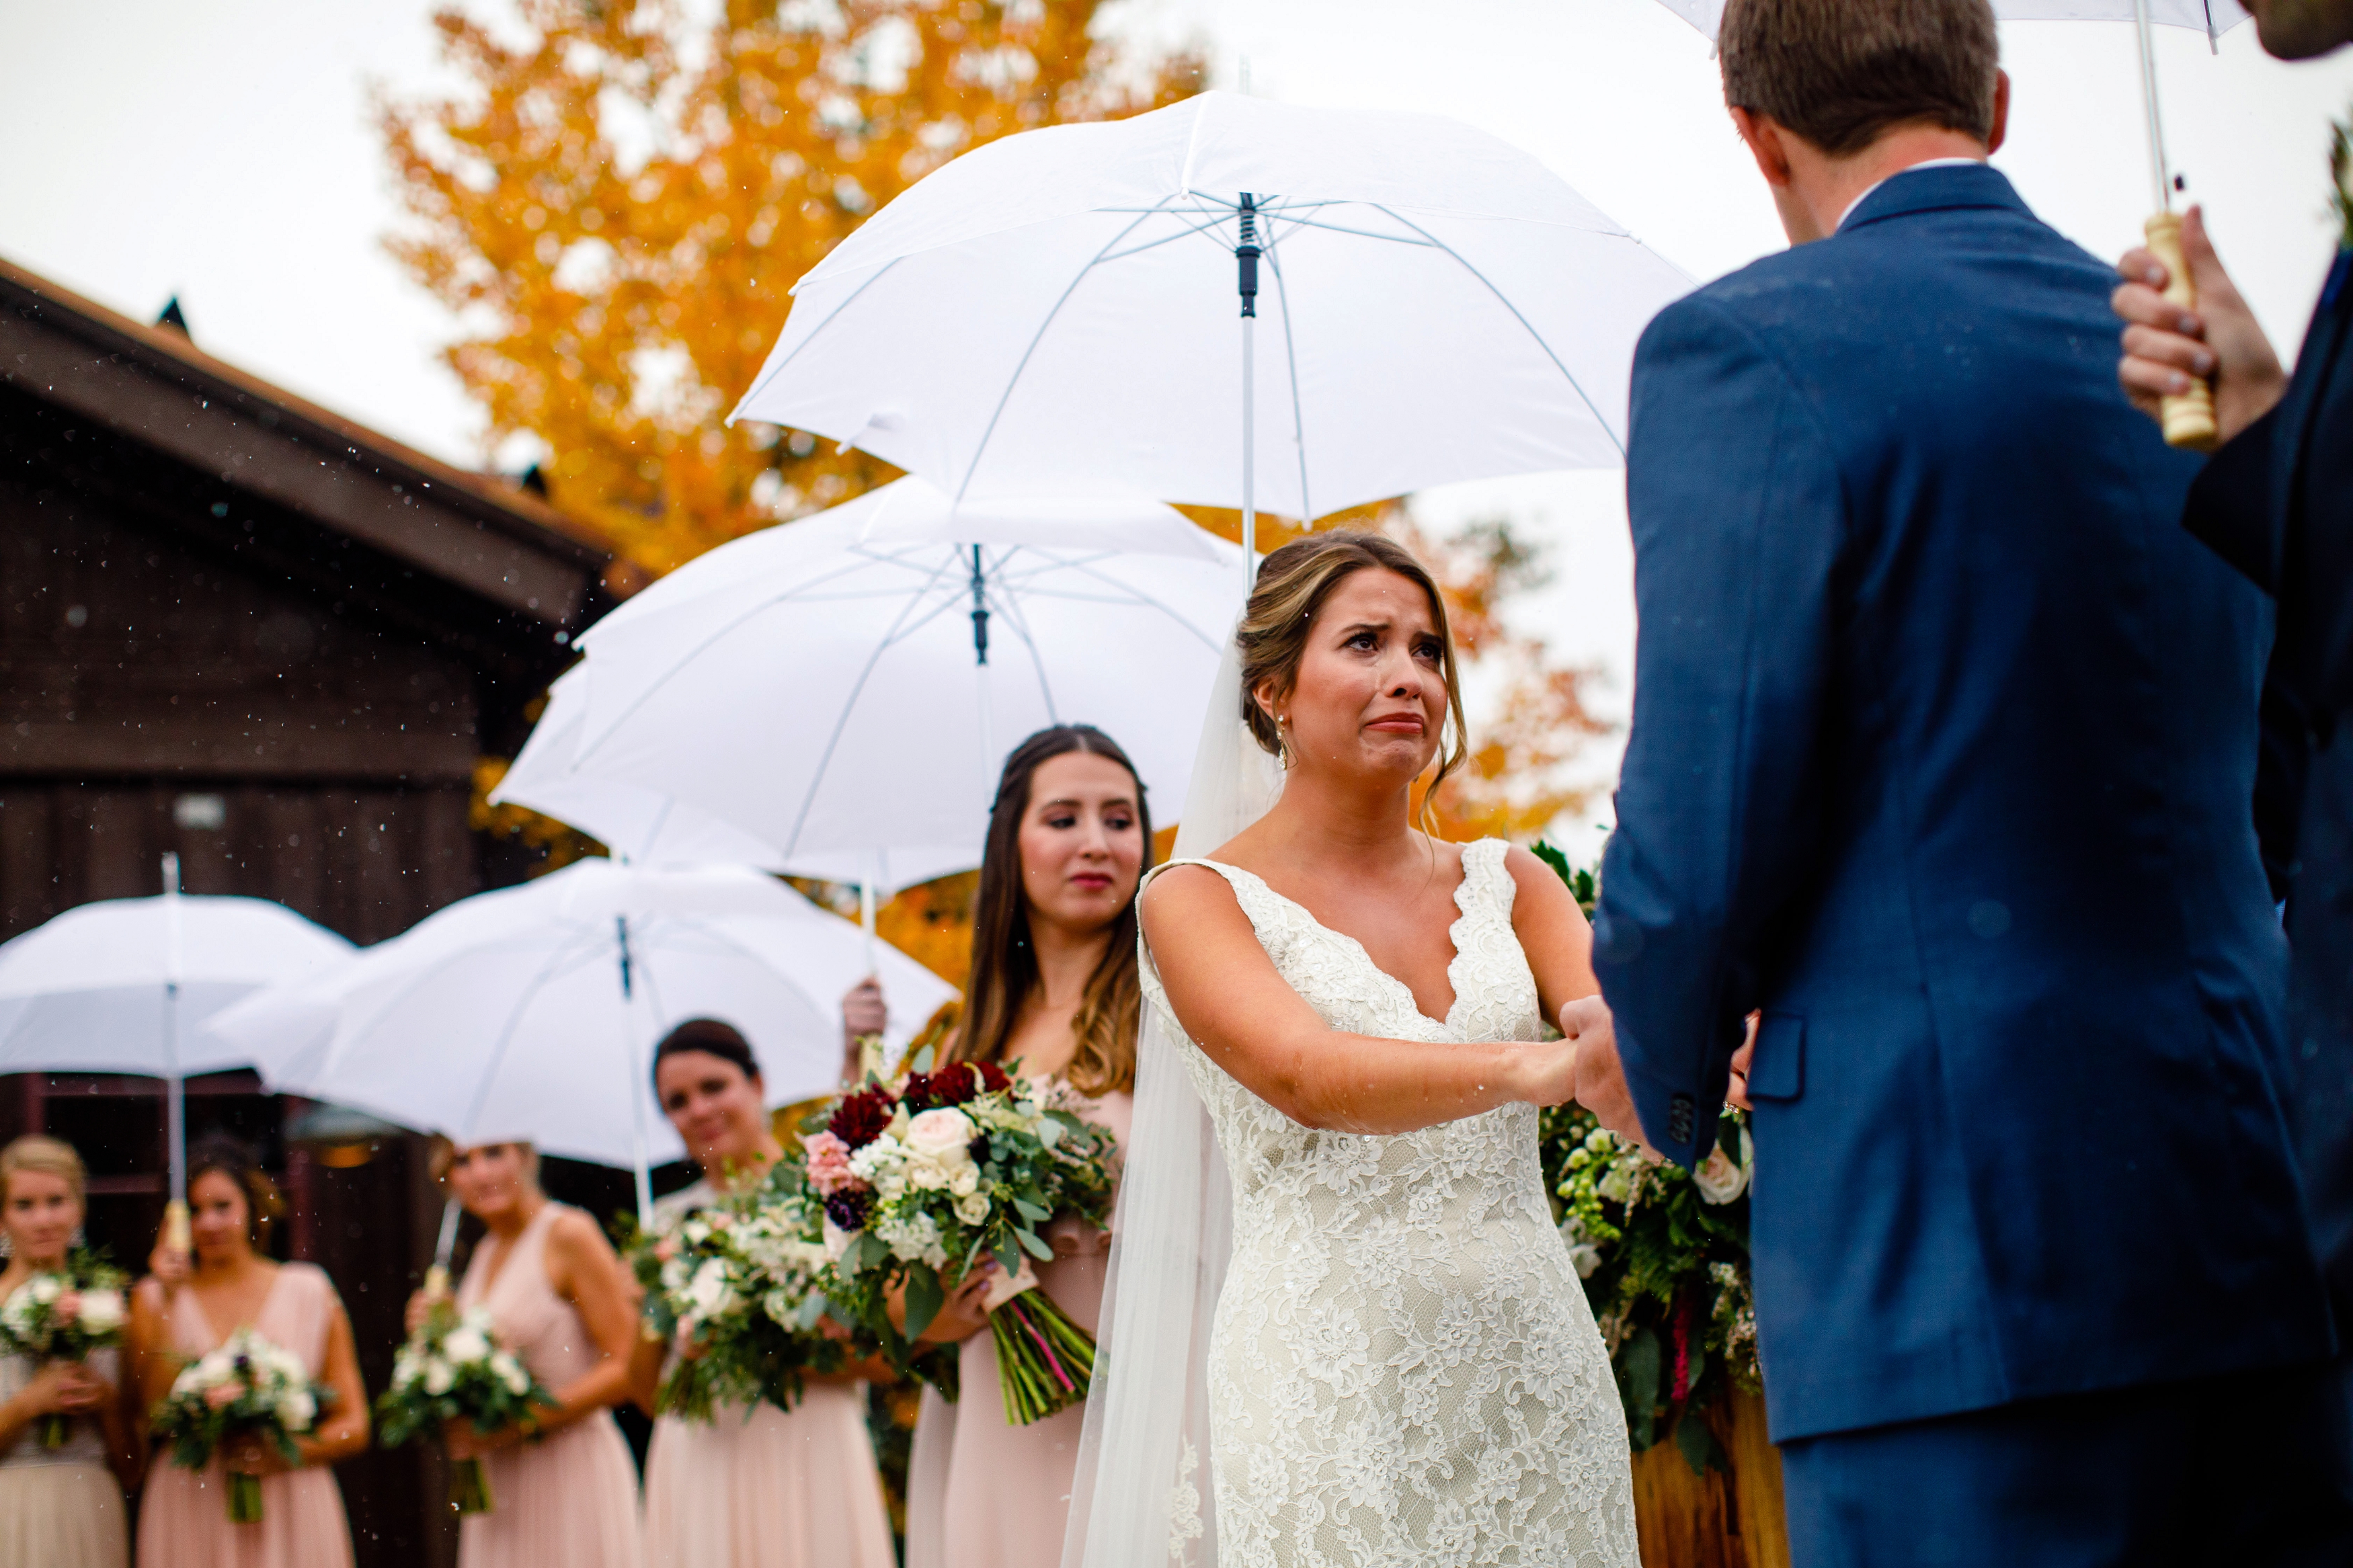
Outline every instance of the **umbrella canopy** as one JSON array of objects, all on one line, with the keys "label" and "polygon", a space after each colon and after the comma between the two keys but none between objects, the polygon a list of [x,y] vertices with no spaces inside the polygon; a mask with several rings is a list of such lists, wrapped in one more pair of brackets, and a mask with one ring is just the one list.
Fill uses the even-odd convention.
[{"label": "umbrella canopy", "polygon": [[579,773],[572,766],[588,708],[586,668],[576,666],[551,685],[545,708],[523,748],[488,798],[492,805],[513,803],[550,816],[599,840],[619,859],[640,866],[733,864],[781,871],[776,847],[677,800],[640,786]]},{"label": "umbrella canopy", "polygon": [[[1994,13],[2002,20],[2137,20],[2135,0],[1993,0]],[[2215,38],[2250,17],[2238,0],[2145,0],[2150,24],[2195,29]],[[1717,37],[1724,0],[1662,0],[1665,5],[1711,39]]]},{"label": "umbrella canopy", "polygon": [[206,1019],[264,987],[302,981],[348,963],[354,950],[347,941],[273,901],[237,897],[184,897],[179,891],[178,857],[162,857],[164,893],[156,898],[104,900],[79,906],[0,946],[0,1070],[127,1072],[164,1079],[168,1175],[167,1237],[185,1247],[185,1142],[182,1081],[188,1075],[259,1064],[240,1050],[195,1037]]},{"label": "umbrella canopy", "polygon": [[[1127,121],[1042,128],[987,143],[937,170],[871,217],[799,283],[783,334],[734,416],[802,427],[860,446],[959,497],[1126,489],[1164,500],[1311,516],[1448,481],[1620,462],[1631,353],[1643,324],[1691,282],[1527,154],[1457,121],[1430,115],[1306,108],[1212,91]],[[1245,284],[1257,315],[1241,323]]]},{"label": "umbrella canopy", "polygon": [[[211,1021],[218,1049],[262,1060],[271,1088],[324,1098],[467,1143],[527,1139],[549,1152],[636,1169],[641,1209],[649,1200],[646,1171],[683,1151],[652,1099],[650,1052],[666,1029],[692,1016],[733,1023],[753,1045],[772,1105],[805,1099],[836,1085],[841,1057],[839,997],[871,969],[867,937],[776,879],[746,868],[642,868],[595,858],[450,906],[311,984],[260,994]],[[886,1046],[898,1049],[954,989],[887,944],[876,954],[894,1010]]]},{"label": "umbrella canopy", "polygon": [[953,510],[936,489],[911,477],[830,511],[720,546],[634,597],[583,635],[589,703],[572,770],[672,796],[776,847],[779,864],[797,872],[889,889],[978,863],[1003,752],[1025,734],[1055,722],[1094,722],[1119,740],[1158,799],[1179,800],[1207,695],[1234,615],[1240,552],[1155,502],[1045,502]]},{"label": "umbrella canopy", "polygon": [[199,1027],[218,1011],[265,986],[299,983],[347,963],[355,950],[346,940],[277,903],[255,898],[165,896],[104,900],[78,906],[0,946],[0,1071],[121,1072],[168,1078],[251,1066],[254,1059],[230,1044],[199,1036]]}]

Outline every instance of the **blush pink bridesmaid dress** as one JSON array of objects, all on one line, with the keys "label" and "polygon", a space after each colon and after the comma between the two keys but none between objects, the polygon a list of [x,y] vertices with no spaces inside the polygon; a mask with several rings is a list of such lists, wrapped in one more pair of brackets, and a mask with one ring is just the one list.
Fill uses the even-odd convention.
[{"label": "blush pink bridesmaid dress", "polygon": [[[627,1445],[609,1411],[598,1410],[538,1438],[496,1450],[482,1458],[494,1508],[460,1521],[459,1568],[641,1568],[636,1469]],[[548,1278],[544,1245],[550,1226],[566,1206],[547,1202],[510,1246],[491,1235],[476,1248],[457,1295],[460,1310],[488,1308],[501,1342],[517,1353],[543,1385],[557,1392],[595,1368],[602,1354],[575,1309],[557,1294]]]},{"label": "blush pink bridesmaid dress", "polygon": [[[992,1333],[984,1328],[960,1345],[960,1398],[952,1405],[925,1388],[910,1469],[907,1568],[1055,1568],[1061,1559],[1085,1410],[1083,1403],[1025,1426],[1009,1426],[1005,1419]],[[1064,1217],[1049,1228],[1057,1258],[1036,1268],[1040,1288],[1090,1333],[1097,1331],[1108,1261],[1108,1233]],[[1095,1101],[1082,1115],[1111,1131],[1124,1147],[1130,1131],[1133,1097],[1118,1091]]]},{"label": "blush pink bridesmaid dress", "polygon": [[[225,1475],[217,1458],[200,1472],[181,1468],[164,1451],[154,1457],[141,1501],[137,1549],[138,1568],[349,1568],[353,1560],[349,1528],[334,1476],[326,1467],[310,1467],[261,1479],[263,1519],[240,1525],[228,1521]],[[259,1335],[300,1358],[314,1381],[320,1377],[338,1299],[326,1273],[311,1264],[281,1264],[252,1325]],[[207,1321],[194,1289],[182,1289],[172,1298],[165,1321],[171,1349],[192,1361],[217,1348],[228,1335]]]},{"label": "blush pink bridesmaid dress", "polygon": [[[664,1415],[656,1421],[646,1474],[645,1568],[895,1568],[896,1556],[865,1420],[865,1384],[809,1384],[794,1409],[723,1407],[710,1425]],[[702,1182],[656,1205],[656,1227],[666,1230],[716,1199],[710,1184]]]}]

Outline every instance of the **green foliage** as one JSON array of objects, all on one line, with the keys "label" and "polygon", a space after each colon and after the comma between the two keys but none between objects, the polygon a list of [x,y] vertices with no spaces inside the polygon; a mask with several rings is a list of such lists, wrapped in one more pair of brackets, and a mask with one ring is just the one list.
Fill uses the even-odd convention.
[{"label": "green foliage", "polygon": [[2340,224],[2339,247],[2353,247],[2353,124],[2331,121],[2330,165],[2332,179],[2330,205]]}]

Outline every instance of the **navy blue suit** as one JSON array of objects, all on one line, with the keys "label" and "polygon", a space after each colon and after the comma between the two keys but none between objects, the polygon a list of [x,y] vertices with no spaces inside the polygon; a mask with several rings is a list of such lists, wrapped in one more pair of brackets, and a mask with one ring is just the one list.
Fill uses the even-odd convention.
[{"label": "navy blue suit", "polygon": [[[1640,621],[1634,712],[1597,921],[1596,963],[1647,1136],[1679,1162],[1704,1156],[1746,1012],[1764,1011],[1750,1080],[1757,1158],[1752,1246],[1770,1426],[1789,1456],[1790,1513],[1802,1561],[1872,1561],[1869,1488],[1928,1522],[1936,1486],[1979,1489],[1973,1508],[2034,1511],[2047,1466],[1996,1475],[2025,1452],[2015,1431],[1936,1423],[2042,1399],[2071,1449],[2164,1426],[2070,1403],[2072,1395],[2320,1363],[2335,1342],[2289,1140],[2280,1016],[2288,961],[2250,818],[2270,606],[2178,525],[2197,460],[2170,451],[2116,388],[2111,270],[2035,219],[1999,173],[1978,166],[1912,170],[1867,195],[1835,237],[1763,259],[1662,311],[1637,350],[1628,473]],[[2025,1534],[1955,1540],[1949,1560],[1913,1540],[1889,1561],[2024,1561],[2025,1542],[2066,1533],[2011,1521]],[[1826,1441],[1902,1430],[1915,1445],[1892,1476],[1873,1468],[1898,1449]],[[2084,1536],[2051,1561],[2106,1561]]]},{"label": "navy blue suit", "polygon": [[2316,1227],[2340,1324],[2353,1324],[2353,250],[2339,250],[2281,404],[2219,451],[2194,483],[2185,521],[2192,531],[2277,601],[2280,626],[2265,705],[2266,762],[2255,799],[2258,827],[2272,851],[2275,889],[2289,903],[2288,929],[2294,951],[2287,1035],[2300,1078],[2293,1099]]}]

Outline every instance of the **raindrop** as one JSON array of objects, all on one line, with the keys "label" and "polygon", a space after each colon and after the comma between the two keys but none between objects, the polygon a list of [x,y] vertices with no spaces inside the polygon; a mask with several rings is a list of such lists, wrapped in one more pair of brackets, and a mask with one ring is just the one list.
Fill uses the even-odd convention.
[{"label": "raindrop", "polygon": [[72,628],[79,629],[86,625],[89,617],[89,613],[85,605],[75,605],[69,607],[65,615],[66,624]]}]

